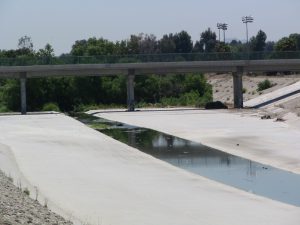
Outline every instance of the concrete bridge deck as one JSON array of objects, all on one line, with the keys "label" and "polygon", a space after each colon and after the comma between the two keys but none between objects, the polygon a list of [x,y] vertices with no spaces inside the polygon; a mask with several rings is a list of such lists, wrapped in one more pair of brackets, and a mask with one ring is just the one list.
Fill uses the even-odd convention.
[{"label": "concrete bridge deck", "polygon": [[134,77],[137,75],[162,74],[202,73],[209,72],[229,72],[233,74],[234,102],[235,108],[242,108],[243,104],[242,89],[243,89],[242,80],[243,73],[254,72],[265,72],[276,71],[280,72],[289,71],[300,71],[300,59],[274,59],[270,60],[235,60],[213,61],[192,61],[170,62],[157,62],[135,63],[92,64],[78,64],[56,65],[41,65],[19,66],[0,66],[0,78],[20,78],[21,84],[21,104],[22,114],[26,113],[26,78],[61,76],[97,76],[120,75],[125,75],[128,77],[127,82],[127,100],[128,108],[130,111],[134,110]]},{"label": "concrete bridge deck", "polygon": [[283,71],[300,71],[300,59],[277,59],[273,60],[239,60],[229,61],[231,60],[223,61],[194,61],[190,62],[186,61],[182,62],[158,62],[136,63],[126,63],[104,64],[78,64],[56,65],[42,65],[20,66],[0,66],[0,77],[3,78],[19,77],[21,73],[26,73],[26,77],[38,77],[61,76],[93,76],[122,75],[128,75],[128,71],[134,70],[136,75],[138,75],[180,73],[201,72],[237,72],[242,68],[243,72],[254,72]]}]

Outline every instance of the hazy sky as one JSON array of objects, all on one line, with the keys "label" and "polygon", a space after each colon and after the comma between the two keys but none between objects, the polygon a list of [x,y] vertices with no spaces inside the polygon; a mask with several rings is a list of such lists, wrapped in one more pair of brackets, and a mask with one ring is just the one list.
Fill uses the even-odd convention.
[{"label": "hazy sky", "polygon": [[43,48],[47,42],[54,47],[56,55],[70,51],[72,44],[77,40],[92,37],[101,37],[115,41],[126,39],[132,34],[144,33],[155,34],[159,39],[163,34],[179,32],[185,29],[192,37],[193,41],[198,40],[201,32],[210,27],[217,32],[216,22],[225,22],[230,25],[225,36],[229,39],[235,38],[245,40],[245,27],[240,18],[246,15],[252,15],[255,20],[249,27],[249,35],[254,36],[260,28],[266,32],[269,40],[276,40],[291,33],[300,33],[300,0],[180,0],[58,0],[0,0],[0,26],[1,32],[0,49],[17,49],[18,38],[25,35],[32,37],[35,49]]}]

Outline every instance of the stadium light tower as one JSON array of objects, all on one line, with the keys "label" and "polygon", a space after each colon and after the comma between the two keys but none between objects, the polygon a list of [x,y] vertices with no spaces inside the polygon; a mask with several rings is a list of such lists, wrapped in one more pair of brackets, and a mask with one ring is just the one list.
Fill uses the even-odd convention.
[{"label": "stadium light tower", "polygon": [[249,43],[248,36],[248,23],[252,23],[254,20],[255,19],[251,16],[246,16],[242,17],[243,24],[244,22],[246,25],[246,31],[247,45],[249,45],[248,41]]},{"label": "stadium light tower", "polygon": [[217,27],[219,31],[219,43],[220,41],[220,31],[222,28],[222,24],[221,23],[217,23]]},{"label": "stadium light tower", "polygon": [[224,45],[225,43],[225,31],[227,30],[228,26],[228,24],[224,23],[222,25],[224,40]]},{"label": "stadium light tower", "polygon": [[217,23],[217,27],[219,31],[219,43],[220,41],[220,30],[222,29],[223,30],[224,42],[225,44],[225,31],[227,30],[228,26],[228,24],[224,23]]}]

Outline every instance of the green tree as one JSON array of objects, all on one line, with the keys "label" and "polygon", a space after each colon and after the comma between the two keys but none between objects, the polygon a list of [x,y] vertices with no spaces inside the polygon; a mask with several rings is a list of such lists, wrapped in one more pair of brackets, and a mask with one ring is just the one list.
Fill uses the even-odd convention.
[{"label": "green tree", "polygon": [[75,56],[94,56],[107,55],[111,55],[115,53],[115,44],[112,42],[103,38],[98,39],[94,37],[92,38],[87,39],[89,40],[80,40],[75,42],[72,47],[71,54]]},{"label": "green tree", "polygon": [[208,28],[206,31],[202,32],[200,37],[200,41],[197,41],[194,47],[195,51],[206,52],[214,52],[216,47],[217,42],[216,37],[216,33],[210,30],[212,29]]},{"label": "green tree", "polygon": [[112,55],[114,52],[114,43],[108,40],[102,38],[96,39],[95,37],[93,38],[89,38],[87,42],[87,48],[85,54],[88,55],[93,56],[108,55]]},{"label": "green tree", "polygon": [[175,53],[176,51],[176,45],[174,41],[174,38],[172,33],[171,33],[168,35],[166,34],[160,39],[158,44],[160,52],[163,53]]},{"label": "green tree", "polygon": [[294,33],[295,34],[290,34],[289,38],[293,40],[295,42],[296,46],[296,50],[299,51],[300,51],[300,34]]},{"label": "green tree", "polygon": [[142,40],[142,36],[140,35],[131,35],[130,38],[127,43],[128,51],[129,54],[139,54],[139,49],[141,48],[139,48],[141,40]]},{"label": "green tree", "polygon": [[297,50],[297,46],[295,40],[293,38],[285,37],[281,39],[276,43],[275,48],[276,51],[295,51]]},{"label": "green tree", "polygon": [[266,52],[270,52],[274,51],[275,46],[275,42],[273,41],[268,41],[267,43],[266,41],[265,50]]},{"label": "green tree", "polygon": [[139,45],[139,53],[142,54],[153,54],[158,53],[158,41],[156,40],[156,36],[152,34],[148,35],[149,34],[141,34],[141,37]]},{"label": "green tree", "polygon": [[250,41],[250,47],[251,51],[264,51],[266,45],[266,41],[267,37],[266,33],[261,30],[259,30],[256,36],[251,38]]},{"label": "green tree", "polygon": [[215,51],[218,52],[231,52],[231,49],[229,45],[225,43],[221,42],[217,42],[216,46],[215,47]]},{"label": "green tree", "polygon": [[[67,111],[81,108],[85,105],[102,104],[126,104],[126,76],[116,74],[115,76],[103,77],[63,77],[27,79],[27,96],[28,110],[33,111],[45,109],[60,109],[63,111]],[[200,101],[211,99],[211,89],[202,75],[176,75],[172,74],[161,76],[153,75],[149,76],[136,76],[135,82],[136,100],[150,103],[159,103],[179,105],[190,105]],[[162,39],[157,41],[155,35],[131,35],[130,39],[114,43],[108,40],[101,38],[90,38],[87,40],[80,40],[75,42],[72,47],[71,53],[60,55],[61,58],[68,56],[84,56],[117,54],[122,55],[144,53],[144,54],[160,52],[165,53],[177,52],[181,53],[190,52],[192,48],[192,42],[190,37],[187,32],[183,31],[176,34],[164,35]],[[20,110],[20,84],[19,79],[0,80],[0,110]],[[30,47],[32,45],[22,44],[20,49],[0,51],[1,57],[17,57],[37,56],[53,60],[50,62],[54,63],[60,59],[53,58],[54,51],[50,43],[35,53]],[[125,55],[120,61],[126,62],[127,59]],[[24,38],[23,43],[27,43]],[[94,57],[95,60],[101,59]]]},{"label": "green tree", "polygon": [[86,54],[87,44],[87,40],[77,40],[79,41],[74,41],[76,42],[72,45],[71,54],[71,55],[78,56],[84,56]]},{"label": "green tree", "polygon": [[185,31],[181,31],[180,33],[176,33],[173,37],[175,45],[175,52],[178,53],[189,53],[191,52],[193,47],[193,43],[191,39],[191,36]]},{"label": "green tree", "polygon": [[39,57],[46,57],[50,58],[54,57],[54,50],[50,44],[48,43],[47,43],[44,48],[45,49],[39,49],[39,51],[35,54]]},{"label": "green tree", "polygon": [[127,55],[128,53],[128,51],[127,42],[124,40],[120,41],[117,41],[115,44],[115,49],[114,53],[117,55]]},{"label": "green tree", "polygon": [[18,42],[18,48],[21,49],[27,49],[31,52],[33,52],[33,43],[31,37],[29,37],[25,35],[26,36],[21,37]]},{"label": "green tree", "polygon": [[18,79],[6,79],[2,84],[0,91],[0,101],[1,105],[12,111],[20,111],[20,83]]}]

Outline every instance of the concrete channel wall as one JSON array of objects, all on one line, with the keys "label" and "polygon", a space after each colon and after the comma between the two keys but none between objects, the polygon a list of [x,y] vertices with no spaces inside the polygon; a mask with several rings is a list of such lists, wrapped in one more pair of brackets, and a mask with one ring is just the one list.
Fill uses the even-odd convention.
[{"label": "concrete channel wall", "polygon": [[[128,225],[196,225],[203,224],[226,225],[251,225],[255,224],[266,225],[298,225],[300,221],[300,208],[275,201],[222,184],[177,168],[104,135],[92,129],[69,117],[59,114],[47,115],[28,115],[0,116],[0,126],[1,130],[0,143],[0,153],[4,152],[4,148],[11,152],[17,166],[24,177],[32,186],[36,186],[42,196],[59,209],[66,215],[79,220],[84,224],[96,225],[101,224]],[[180,122],[181,130],[184,126],[184,120],[178,120],[178,115],[171,115],[167,112],[164,122],[173,119]],[[192,113],[191,117],[200,119],[204,117]],[[148,117],[142,121],[153,124],[153,117],[150,121]],[[122,112],[130,118],[132,114]],[[232,115],[233,120],[240,117]],[[193,118],[189,127],[195,123]],[[190,115],[180,115],[185,118]],[[121,116],[116,114],[109,114],[116,116]]]}]

